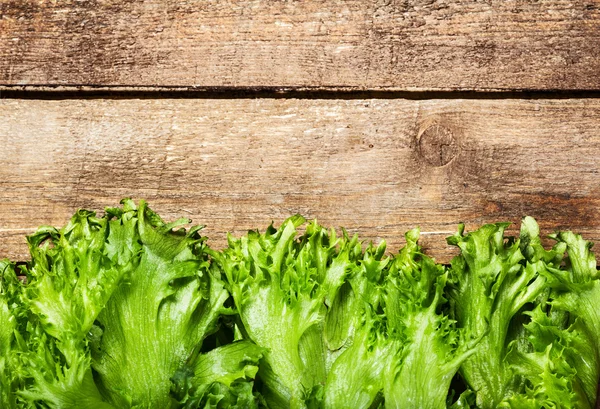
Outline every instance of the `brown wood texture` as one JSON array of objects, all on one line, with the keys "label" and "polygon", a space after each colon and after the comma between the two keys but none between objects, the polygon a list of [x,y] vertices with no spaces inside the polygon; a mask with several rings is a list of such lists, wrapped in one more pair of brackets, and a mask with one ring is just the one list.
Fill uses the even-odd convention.
[{"label": "brown wood texture", "polygon": [[260,87],[437,90],[557,89],[578,90],[600,89],[600,0],[573,1],[473,0],[311,0],[307,1],[161,0],[132,1],[128,0],[0,0],[0,86],[6,88],[21,85],[37,86],[170,87]]},{"label": "brown wood texture", "polygon": [[63,225],[79,206],[98,210],[115,205],[123,197],[145,198],[166,220],[186,216],[207,227],[205,231],[214,247],[223,248],[227,230],[239,235],[251,228],[265,228],[272,220],[277,223],[297,212],[333,227],[344,226],[366,240],[388,240],[390,252],[399,249],[405,231],[419,224],[425,249],[440,261],[448,261],[453,252],[443,240],[464,220],[469,230],[484,223],[507,220],[517,223],[524,214],[537,217],[545,234],[557,229],[574,229],[595,242],[600,241],[600,100],[298,100],[291,99],[187,100],[0,100],[3,124],[0,130],[0,256],[24,261],[28,256],[24,236],[41,224]]}]

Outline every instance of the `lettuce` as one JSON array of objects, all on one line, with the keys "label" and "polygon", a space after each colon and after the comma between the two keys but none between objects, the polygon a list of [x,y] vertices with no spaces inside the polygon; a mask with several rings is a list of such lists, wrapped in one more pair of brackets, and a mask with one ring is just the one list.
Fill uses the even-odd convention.
[{"label": "lettuce", "polygon": [[29,304],[30,315],[25,336],[27,347],[23,357],[30,380],[26,389],[19,392],[20,397],[31,405],[40,404],[55,408],[67,408],[90,407],[108,409],[112,406],[104,402],[94,382],[91,367],[91,358],[87,335],[104,305],[120,282],[122,274],[103,254],[104,240],[107,228],[107,221],[96,217],[92,212],[80,210],[74,216],[69,224],[61,231],[48,227],[41,228],[33,235],[28,238],[32,259],[27,272],[27,297]]},{"label": "lettuce", "polygon": [[23,349],[23,342],[21,334],[25,329],[27,322],[27,304],[23,297],[24,286],[17,276],[15,265],[7,261],[0,260],[0,407],[8,409],[14,409],[18,407],[18,391],[22,389],[25,381],[24,368],[20,361],[20,355]]},{"label": "lettuce", "polygon": [[[183,219],[167,225],[142,202],[137,206],[130,200],[124,200],[122,208],[108,208],[104,217],[98,217],[92,212],[79,210],[67,226],[59,230],[45,226],[28,238],[32,260],[25,269],[27,280],[23,304],[27,309],[27,325],[21,331],[24,347],[19,356],[24,379],[16,392],[17,400],[27,407],[74,408],[129,408],[142,407],[165,408],[181,406],[171,391],[176,373],[197,360],[210,370],[210,364],[200,352],[204,339],[217,330],[220,316],[233,313],[224,304],[229,296],[216,270],[210,270],[203,238],[198,234],[199,226],[186,231],[180,227],[189,221]],[[221,383],[223,392],[238,377],[253,376],[253,370],[241,374],[235,364],[235,359],[252,362],[255,367],[263,352],[248,347],[245,355],[230,356],[231,364],[202,378],[206,393],[215,393]],[[5,282],[12,275],[5,272]],[[7,331],[14,326],[5,326]]]},{"label": "lettuce", "polygon": [[[598,307],[600,303],[600,283],[594,255],[591,251],[591,243],[570,232],[560,232],[550,236],[557,241],[552,251],[536,251],[530,261],[544,264],[543,272],[547,278],[549,290],[546,296],[538,303],[533,311],[527,313],[530,317],[530,322],[525,325],[530,346],[530,351],[520,351],[516,348],[511,363],[527,381],[527,389],[525,394],[529,402],[544,406],[552,404],[573,408],[594,408],[600,371],[599,349],[600,317]],[[533,220],[528,220],[529,225],[533,226],[534,247],[540,248],[537,237],[537,226]]]},{"label": "lettuce", "polygon": [[405,233],[406,245],[395,254],[386,254],[386,243],[364,245],[357,237],[329,229],[296,215],[263,232],[251,231],[237,239],[229,235],[227,248],[219,252],[208,247],[197,226],[186,229],[187,219],[166,223],[144,203],[124,199],[120,208],[107,208],[103,216],[80,209],[64,228],[42,227],[27,238],[32,259],[25,263],[0,262],[0,407],[11,409],[34,408],[162,409],[239,408],[370,408],[487,409],[594,408],[600,372],[600,277],[590,242],[571,232],[553,233],[554,247],[544,248],[536,220],[524,217],[518,238],[506,237],[507,223],[489,224],[467,234],[462,226],[447,241],[460,251],[449,266],[434,262],[418,244],[419,228]]},{"label": "lettuce", "polygon": [[385,372],[393,356],[393,343],[387,342],[385,330],[385,320],[381,309],[382,297],[379,283],[384,279],[390,259],[382,257],[385,251],[385,243],[381,243],[378,247],[368,246],[353,274],[348,277],[348,282],[342,286],[337,298],[326,316],[326,324],[325,339],[329,349],[339,353],[328,372],[324,396],[323,407],[328,408],[338,407],[375,408],[383,405],[384,399],[383,393]]},{"label": "lettuce", "polygon": [[442,265],[436,264],[434,260],[422,254],[417,242],[420,230],[414,229],[406,234],[406,245],[393,260],[383,282],[383,309],[386,319],[386,331],[389,341],[394,344],[394,354],[385,374],[384,392],[386,407],[397,408],[405,408],[409,407],[439,409],[445,408],[450,384],[460,365],[470,356],[476,352],[474,346],[480,341],[477,337],[470,339],[467,334],[458,329],[445,308],[444,290],[448,279],[448,273]]},{"label": "lettuce", "polygon": [[564,269],[560,264],[547,267],[552,274],[550,284],[552,288],[550,304],[555,313],[565,317],[562,327],[569,333],[568,352],[568,361],[575,369],[584,389],[588,401],[592,407],[595,401],[598,382],[600,375],[600,275],[596,267],[596,260],[594,255],[591,251],[592,243],[584,240],[581,236],[568,232],[561,232],[551,236],[561,245],[565,245],[567,254],[563,261]]},{"label": "lettuce", "polygon": [[253,393],[251,380],[255,377],[258,370],[258,363],[265,351],[251,342],[239,340],[234,342],[200,355],[194,359],[187,365],[179,369],[173,378],[174,383],[173,388],[176,395],[185,408],[259,408],[258,399]]},{"label": "lettuce", "polygon": [[123,283],[115,291],[98,316],[96,327],[97,336],[93,340],[93,367],[96,372],[99,386],[109,401],[120,407],[156,407],[167,408],[172,405],[170,393],[172,376],[209,334],[215,331],[219,316],[227,312],[223,305],[228,296],[219,278],[209,273],[203,240],[196,229],[172,231],[189,221],[183,219],[167,225],[142,202],[137,209],[131,201],[125,201],[123,209],[109,209],[109,231],[106,241],[106,256],[125,271]]},{"label": "lettuce", "polygon": [[454,285],[449,292],[455,318],[465,331],[475,337],[482,336],[481,341],[473,354],[461,365],[460,372],[467,383],[476,393],[478,406],[483,409],[494,408],[516,389],[519,381],[515,378],[513,370],[506,360],[514,330],[521,324],[515,317],[526,304],[532,302],[545,288],[546,279],[539,273],[539,265],[529,263],[523,264],[524,257],[517,241],[504,238],[504,231],[509,224],[500,223],[486,225],[475,231],[465,235],[464,226],[460,226],[458,233],[449,238],[448,242],[459,247],[462,252],[451,262]]},{"label": "lettuce", "polygon": [[264,384],[263,393],[270,407],[284,407],[369,408],[385,402],[386,407],[445,407],[450,384],[461,363],[474,352],[473,346],[479,339],[472,340],[462,334],[442,308],[445,302],[443,295],[447,279],[445,268],[422,254],[417,243],[419,231],[415,229],[406,235],[407,245],[392,261],[383,257],[385,244],[363,250],[356,237],[351,239],[345,234],[340,238],[313,222],[307,226],[305,234],[296,240],[296,230],[305,220],[294,216],[277,229],[271,227],[264,233],[252,232],[240,239],[230,238],[228,248],[221,254],[214,254],[226,276],[246,337],[267,350],[259,375]]},{"label": "lettuce", "polygon": [[505,224],[486,225],[472,233],[464,235],[462,226],[457,234],[448,239],[449,243],[459,246],[462,253],[452,261],[454,285],[449,294],[458,324],[471,334],[480,334],[482,338],[473,355],[461,365],[460,372],[469,387],[475,391],[477,408],[543,408],[547,407],[586,408],[594,407],[599,376],[599,361],[598,349],[600,290],[594,255],[590,252],[591,244],[569,231],[551,235],[557,242],[551,250],[542,248],[537,222],[528,216],[522,221],[520,239],[504,237]]},{"label": "lettuce", "polygon": [[337,240],[334,231],[329,233],[316,223],[310,224],[301,238],[296,240],[297,228],[306,221],[301,216],[294,216],[284,222],[278,230],[270,226],[265,233],[252,232],[240,239],[229,238],[229,246],[222,254],[212,253],[223,270],[232,296],[239,313],[242,331],[251,340],[267,350],[259,374],[264,386],[262,393],[271,408],[287,407],[300,408],[320,404],[323,398],[323,390],[329,370],[336,357],[346,346],[358,318],[356,314],[340,315],[348,312],[341,309],[353,303],[349,288],[341,291],[347,277],[359,267],[358,261],[363,254],[357,238],[350,239],[345,235]]}]

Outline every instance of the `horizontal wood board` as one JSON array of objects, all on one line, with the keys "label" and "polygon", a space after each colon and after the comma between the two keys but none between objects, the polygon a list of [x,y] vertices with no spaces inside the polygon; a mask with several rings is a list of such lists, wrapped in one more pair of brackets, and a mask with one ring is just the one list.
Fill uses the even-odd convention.
[{"label": "horizontal wood board", "polygon": [[455,252],[444,241],[462,220],[469,230],[484,223],[507,220],[517,224],[523,214],[537,217],[545,234],[557,229],[574,229],[595,242],[600,242],[600,100],[298,100],[292,99],[184,100],[97,100],[0,100],[3,123],[0,132],[0,257],[27,260],[25,237],[41,224],[64,225],[78,207],[100,210],[117,204],[122,197],[144,198],[169,221],[185,215],[204,225],[211,245],[220,249],[226,244],[225,233],[243,234],[249,228],[263,228],[297,212],[329,226],[344,226],[368,241],[388,240],[390,252],[400,248],[405,230],[420,225],[423,245],[429,253],[446,263]]},{"label": "horizontal wood board", "polygon": [[88,0],[0,0],[0,88],[8,89],[15,86],[186,87],[249,87],[399,90],[500,90],[527,89],[600,90],[600,0],[573,1],[471,0],[310,0],[306,1],[216,0]]}]

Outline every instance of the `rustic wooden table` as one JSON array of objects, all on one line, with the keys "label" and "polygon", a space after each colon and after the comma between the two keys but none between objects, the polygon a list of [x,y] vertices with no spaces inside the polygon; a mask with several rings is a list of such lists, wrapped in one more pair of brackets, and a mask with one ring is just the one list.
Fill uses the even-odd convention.
[{"label": "rustic wooden table", "polygon": [[538,218],[545,233],[562,227],[577,230],[590,240],[600,241],[600,1],[512,1],[254,1],[146,0],[62,1],[4,0],[0,2],[0,256],[18,260],[28,257],[24,236],[41,224],[63,225],[77,207],[97,209],[117,204],[121,197],[145,198],[166,218],[186,216],[206,226],[213,246],[224,246],[226,230],[236,233],[278,221],[296,212],[334,226],[343,226],[369,240],[387,239],[392,250],[401,246],[403,231],[420,224],[426,249],[443,262],[453,255],[443,239],[463,220],[469,228],[491,221],[509,220],[516,223],[526,213]]},{"label": "rustic wooden table", "polygon": [[419,224],[425,249],[440,261],[448,261],[453,254],[443,240],[463,220],[469,229],[490,221],[518,221],[524,214],[539,218],[543,232],[567,228],[582,232],[587,239],[600,242],[600,1],[348,0],[308,1],[210,0],[89,0],[0,0],[0,256],[23,261],[28,255],[24,236],[41,224],[63,225],[78,207],[96,209],[116,205],[121,197],[146,198],[159,213],[171,219],[185,215],[204,225],[213,246],[223,247],[227,231],[237,234],[298,213],[333,226],[345,226],[366,240],[387,240],[392,251],[401,245],[404,231]]}]

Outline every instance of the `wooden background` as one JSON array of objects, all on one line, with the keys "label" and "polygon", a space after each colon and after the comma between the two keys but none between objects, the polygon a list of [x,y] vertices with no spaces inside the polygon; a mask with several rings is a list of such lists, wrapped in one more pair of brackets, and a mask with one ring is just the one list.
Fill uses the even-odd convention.
[{"label": "wooden background", "polygon": [[299,213],[331,226],[344,226],[367,240],[387,240],[393,252],[402,244],[404,231],[419,224],[427,252],[446,263],[454,253],[444,242],[462,220],[469,229],[494,220],[518,223],[523,214],[537,217],[545,234],[557,229],[574,229],[598,244],[600,233],[600,1],[448,0],[332,0],[282,1],[260,0],[0,0],[0,256],[22,261],[28,258],[24,236],[42,224],[63,225],[79,206],[100,210],[127,196],[145,199],[168,220],[186,216],[203,225],[213,247],[223,247],[227,230],[237,234]]}]

